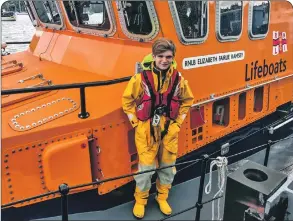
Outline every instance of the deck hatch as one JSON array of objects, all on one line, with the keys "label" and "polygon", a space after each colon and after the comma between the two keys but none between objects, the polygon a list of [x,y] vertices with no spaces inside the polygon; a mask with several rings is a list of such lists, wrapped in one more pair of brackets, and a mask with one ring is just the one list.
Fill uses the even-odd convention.
[{"label": "deck hatch", "polygon": [[43,167],[43,171],[45,183],[48,190],[52,191],[56,190],[61,183],[65,183],[71,186],[92,182],[92,179],[90,158],[88,148],[88,138],[84,135],[80,136],[58,142],[52,143],[47,146],[43,152],[42,157]]},{"label": "deck hatch", "polygon": [[64,116],[78,109],[79,105],[72,99],[67,97],[63,97],[52,101],[44,103],[38,106],[25,110],[24,111],[14,115],[10,120],[9,124],[12,129],[18,131],[27,131],[47,123],[56,119]]}]

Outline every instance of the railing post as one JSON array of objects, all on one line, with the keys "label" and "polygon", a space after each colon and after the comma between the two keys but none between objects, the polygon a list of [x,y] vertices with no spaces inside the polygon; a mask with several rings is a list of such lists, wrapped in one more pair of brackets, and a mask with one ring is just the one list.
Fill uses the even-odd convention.
[{"label": "railing post", "polygon": [[206,172],[207,162],[209,158],[210,157],[206,154],[205,153],[202,157],[201,170],[201,174],[199,190],[198,195],[198,200],[196,204],[196,208],[197,208],[196,212],[196,216],[195,220],[198,221],[200,220],[200,216],[202,207],[203,207],[202,203],[202,199],[204,187],[205,176]]},{"label": "railing post", "polygon": [[79,118],[84,119],[88,118],[89,117],[89,113],[86,110],[85,92],[85,87],[80,87],[80,97],[81,111],[78,115]]},{"label": "railing post", "polygon": [[68,221],[68,195],[67,195],[69,192],[69,188],[67,184],[61,184],[59,187],[59,191],[61,194],[61,203],[62,217],[62,221]]},{"label": "railing post", "polygon": [[264,162],[264,166],[266,166],[267,168],[269,156],[270,152],[270,148],[272,144],[272,141],[270,140],[268,140],[267,145],[265,157]]}]

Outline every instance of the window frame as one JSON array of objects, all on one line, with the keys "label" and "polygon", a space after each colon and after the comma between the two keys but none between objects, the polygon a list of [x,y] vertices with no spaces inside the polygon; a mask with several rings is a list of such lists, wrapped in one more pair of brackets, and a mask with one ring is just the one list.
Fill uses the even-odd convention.
[{"label": "window frame", "polygon": [[225,42],[238,41],[242,35],[243,31],[243,27],[244,7],[243,1],[238,1],[241,2],[242,8],[241,7],[242,11],[241,26],[241,31],[239,35],[237,36],[222,36],[221,33],[220,29],[221,23],[220,19],[221,19],[220,3],[224,1],[216,1],[216,34],[218,41],[223,42]]},{"label": "window frame", "polygon": [[122,2],[118,0],[116,2],[116,3],[119,20],[121,28],[124,34],[129,38],[133,40],[140,41],[150,41],[156,37],[158,35],[160,28],[158,17],[153,3],[152,1],[144,1],[146,4],[150,18],[152,25],[152,31],[148,35],[134,34],[130,33],[127,28],[126,23],[124,16],[122,12],[123,11],[118,8],[120,7],[119,2]]},{"label": "window frame", "polygon": [[[108,14],[110,25],[110,26],[109,30],[102,30],[87,28],[74,26],[71,22],[69,18],[68,14],[65,8],[64,2],[62,0],[62,2],[66,16],[72,29],[77,32],[80,33],[93,35],[106,37],[111,36],[113,36],[116,32],[116,25],[114,13],[111,1],[103,1],[105,4],[105,8]],[[67,0],[73,2],[75,1],[73,0]]]},{"label": "window frame", "polygon": [[271,2],[269,1],[267,1],[269,5],[269,9],[268,24],[268,28],[266,34],[259,34],[255,35],[252,33],[253,17],[253,6],[254,1],[250,1],[249,3],[248,18],[248,28],[249,38],[252,40],[258,40],[266,38],[269,32],[270,21],[271,9]]},{"label": "window frame", "polygon": [[59,6],[58,1],[53,1],[51,2],[55,2],[56,6],[57,9],[60,16],[60,19],[61,23],[59,26],[58,24],[46,23],[42,22],[37,12],[35,5],[34,6],[33,1],[29,1],[29,3],[32,9],[35,16],[38,20],[38,22],[46,28],[54,29],[59,30],[61,30],[65,28],[64,23],[63,16],[61,12],[60,5]]},{"label": "window frame", "polygon": [[33,9],[31,7],[30,1],[24,1],[25,7],[32,23],[33,25],[33,26],[37,27],[39,26],[38,21],[38,19],[33,11]]},{"label": "window frame", "polygon": [[188,39],[184,36],[180,20],[178,14],[177,7],[176,9],[175,1],[169,1],[169,6],[173,20],[177,34],[181,43],[185,45],[197,44],[201,44],[205,42],[207,40],[209,33],[209,1],[206,1],[207,5],[207,32],[205,36],[201,38],[192,39]]}]

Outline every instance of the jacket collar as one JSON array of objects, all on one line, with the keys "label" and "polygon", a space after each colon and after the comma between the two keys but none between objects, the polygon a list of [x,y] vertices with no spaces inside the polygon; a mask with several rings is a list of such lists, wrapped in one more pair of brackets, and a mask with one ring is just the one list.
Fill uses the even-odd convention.
[{"label": "jacket collar", "polygon": [[159,70],[155,65],[153,61],[152,69],[154,74],[155,72],[156,75],[160,75],[161,76],[166,74],[169,69],[164,71]]}]

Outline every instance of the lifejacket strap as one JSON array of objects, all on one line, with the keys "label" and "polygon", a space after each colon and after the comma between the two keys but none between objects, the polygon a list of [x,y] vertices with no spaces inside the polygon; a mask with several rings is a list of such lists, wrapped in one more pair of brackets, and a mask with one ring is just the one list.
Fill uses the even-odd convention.
[{"label": "lifejacket strap", "polygon": [[156,138],[154,132],[154,127],[152,125],[152,117],[150,120],[150,135],[153,137],[154,141],[155,142],[156,142]]},{"label": "lifejacket strap", "polygon": [[165,122],[164,129],[161,133],[161,138],[162,140],[167,133],[168,133],[168,129],[170,124],[170,120],[168,120]]},{"label": "lifejacket strap", "polygon": [[156,97],[154,93],[153,88],[148,78],[146,71],[144,69],[143,73],[143,76],[146,83],[148,87],[150,94],[152,102],[151,109],[151,118],[152,118],[154,113],[155,107]]},{"label": "lifejacket strap", "polygon": [[176,76],[171,90],[169,94],[168,93],[167,102],[167,109],[166,114],[167,112],[167,117],[171,118],[170,117],[170,111],[171,105],[171,101],[174,95],[177,85],[179,82],[179,73],[180,72],[176,71]]}]

